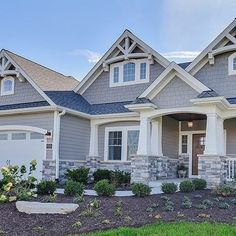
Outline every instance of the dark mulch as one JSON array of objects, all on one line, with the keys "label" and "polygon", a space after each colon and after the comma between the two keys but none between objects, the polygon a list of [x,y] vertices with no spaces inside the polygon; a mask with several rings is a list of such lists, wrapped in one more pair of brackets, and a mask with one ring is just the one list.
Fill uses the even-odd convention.
[{"label": "dark mulch", "polygon": [[[148,223],[152,223],[156,222],[155,216],[160,213],[161,220],[169,222],[174,221],[186,221],[199,222],[204,221],[229,223],[233,224],[236,223],[236,205],[233,205],[230,200],[236,197],[234,196],[225,198],[223,201],[230,204],[230,208],[227,210],[218,208],[218,203],[213,195],[207,190],[203,191],[197,191],[188,194],[178,193],[172,195],[168,195],[175,204],[175,208],[174,212],[165,212],[163,209],[164,201],[161,197],[162,195],[153,195],[145,198],[127,197],[109,197],[111,198],[101,197],[97,198],[100,202],[100,207],[94,210],[95,214],[89,217],[79,215],[85,210],[87,205],[95,197],[85,197],[85,202],[79,203],[80,207],[75,212],[67,215],[28,215],[17,211],[14,203],[0,205],[0,230],[5,232],[8,235],[65,235],[91,231],[120,227],[118,226],[140,226]],[[199,204],[203,199],[208,199],[215,203],[212,209],[203,210],[197,209],[194,206]],[[181,204],[184,196],[188,196],[195,205],[190,209],[182,209]],[[73,202],[73,198],[66,197],[62,195],[58,195],[57,202],[64,202],[69,203]],[[122,201],[121,208],[122,216],[116,215],[115,211],[118,201]],[[146,209],[152,206],[153,202],[160,205],[152,212],[147,212]],[[77,228],[71,226],[78,220],[82,223],[82,228]],[[206,214],[211,216],[208,218],[199,218],[198,214]],[[104,224],[103,220],[109,220],[110,224]],[[202,195],[202,198],[195,198],[198,194]],[[40,197],[36,200],[42,201],[44,197]],[[183,214],[181,217],[177,217],[181,214]]]}]

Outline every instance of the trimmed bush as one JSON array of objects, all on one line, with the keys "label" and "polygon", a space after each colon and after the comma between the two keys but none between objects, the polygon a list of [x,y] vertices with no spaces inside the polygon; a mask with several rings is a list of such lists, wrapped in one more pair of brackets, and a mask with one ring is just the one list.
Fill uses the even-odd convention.
[{"label": "trimmed bush", "polygon": [[70,196],[74,196],[72,197],[79,196],[80,196],[84,194],[84,185],[82,183],[70,180],[68,181],[67,181],[64,191],[65,195]]},{"label": "trimmed bush", "polygon": [[112,171],[110,174],[110,181],[113,185],[117,187],[122,185],[123,184],[129,184],[130,182],[130,173],[128,173],[123,171],[115,170],[117,171]]},{"label": "trimmed bush", "polygon": [[134,184],[130,187],[132,188],[132,192],[135,196],[140,197],[144,197],[150,195],[151,192],[151,188],[147,185],[140,183],[135,183],[137,184]]},{"label": "trimmed bush", "polygon": [[162,183],[161,188],[162,191],[167,194],[172,194],[176,192],[177,190],[177,185],[174,183]]},{"label": "trimmed bush", "polygon": [[180,187],[180,192],[185,192],[185,193],[189,192],[193,192],[195,189],[194,185],[191,181],[187,180],[183,181],[180,183],[179,189]]},{"label": "trimmed bush", "polygon": [[107,179],[104,179],[99,181],[95,184],[94,189],[98,195],[99,196],[110,196],[114,195],[116,190],[114,186],[112,184],[111,185]]},{"label": "trimmed bush", "polygon": [[196,179],[198,178],[192,180],[193,185],[194,183],[195,190],[202,190],[206,188],[207,187],[207,183],[206,180],[202,179]]},{"label": "trimmed bush", "polygon": [[67,169],[65,174],[69,181],[70,180],[77,182],[84,183],[82,184],[86,185],[88,181],[89,168],[81,167],[80,168],[74,169],[71,170]]},{"label": "trimmed bush", "polygon": [[37,193],[41,195],[52,195],[56,190],[56,182],[52,180],[44,180],[40,182],[37,186]]},{"label": "trimmed bush", "polygon": [[231,195],[235,193],[235,189],[229,185],[225,184],[224,185],[220,185],[216,187],[213,191],[213,193],[217,194],[218,195],[222,195],[220,196],[226,197]]},{"label": "trimmed bush", "polygon": [[112,171],[105,169],[100,169],[96,170],[93,174],[95,184],[96,183],[101,180],[106,179],[109,181],[111,180],[111,173]]}]

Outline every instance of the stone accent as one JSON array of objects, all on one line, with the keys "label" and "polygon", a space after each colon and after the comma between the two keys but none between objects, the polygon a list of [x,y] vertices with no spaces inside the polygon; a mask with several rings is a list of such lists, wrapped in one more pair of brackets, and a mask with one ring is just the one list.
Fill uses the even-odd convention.
[{"label": "stone accent", "polygon": [[208,188],[213,188],[220,184],[222,184],[226,182],[226,176],[227,172],[226,165],[227,167],[226,161],[226,157],[221,156],[203,155],[199,155],[199,159],[198,166],[199,176],[207,181],[207,184]]},{"label": "stone accent", "polygon": [[43,163],[43,179],[49,180],[51,179],[55,179],[56,177],[56,162],[52,160],[44,160]]},{"label": "stone accent", "polygon": [[132,158],[131,165],[131,182],[134,183],[142,183],[147,184],[151,181],[155,181],[159,179],[175,178],[176,176],[176,168],[178,160],[179,159],[169,159],[168,157],[156,156],[151,156],[137,155]]},{"label": "stone accent", "polygon": [[37,202],[21,201],[17,201],[16,203],[16,207],[19,212],[23,212],[27,214],[67,214],[75,211],[79,206],[78,204],[66,203],[43,203]]}]

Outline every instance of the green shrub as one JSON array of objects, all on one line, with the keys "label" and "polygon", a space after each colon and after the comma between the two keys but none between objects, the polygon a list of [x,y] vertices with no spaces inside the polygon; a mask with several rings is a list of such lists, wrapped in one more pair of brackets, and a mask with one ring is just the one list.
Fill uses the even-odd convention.
[{"label": "green shrub", "polygon": [[82,183],[73,181],[72,180],[68,180],[70,181],[67,181],[64,191],[65,195],[69,196],[73,196],[74,197],[79,195],[80,196],[84,194],[84,185]]},{"label": "green shrub", "polygon": [[89,168],[81,167],[77,169],[74,169],[70,170],[68,168],[65,174],[69,181],[70,180],[77,182],[84,183],[82,184],[86,185],[88,181]]},{"label": "green shrub", "polygon": [[162,191],[167,194],[172,194],[176,192],[177,190],[177,185],[174,183],[162,183],[161,188]]},{"label": "green shrub", "polygon": [[179,187],[181,192],[193,192],[195,189],[194,185],[191,181],[187,180],[181,182]]},{"label": "green shrub", "polygon": [[105,169],[100,169],[96,170],[93,174],[95,184],[96,183],[101,180],[106,179],[109,181],[111,180],[111,173],[112,171]]},{"label": "green shrub", "polygon": [[186,209],[190,209],[192,207],[192,203],[190,199],[191,198],[189,198],[185,196],[184,197],[184,198],[181,205],[182,205],[182,207]]},{"label": "green shrub", "polygon": [[218,206],[219,209],[229,209],[230,207],[230,205],[228,203],[224,202],[220,202]]},{"label": "green shrub", "polygon": [[114,195],[116,190],[114,186],[112,184],[111,185],[107,179],[104,179],[99,181],[95,184],[94,189],[98,195],[99,196],[110,196]]},{"label": "green shrub", "polygon": [[207,199],[206,199],[202,201],[202,204],[206,206],[206,208],[212,208],[214,204],[213,202]]},{"label": "green shrub", "polygon": [[129,173],[122,171],[117,170],[115,171],[111,171],[110,174],[110,181],[113,185],[117,187],[122,185],[123,184],[129,184],[130,182],[130,173]]},{"label": "green shrub", "polygon": [[196,179],[198,178],[192,180],[193,185],[194,183],[195,190],[202,190],[206,188],[207,187],[207,183],[206,180],[202,179]]},{"label": "green shrub", "polygon": [[147,185],[140,183],[135,183],[137,184],[134,184],[130,187],[132,188],[132,192],[135,196],[140,197],[144,197],[150,195],[151,192],[151,188]]},{"label": "green shrub", "polygon": [[213,191],[213,193],[214,193],[221,196],[226,197],[231,195],[235,193],[235,189],[231,186],[226,184],[222,185],[220,185],[216,187]]},{"label": "green shrub", "polygon": [[169,212],[173,212],[174,210],[174,203],[171,201],[166,201],[164,205],[164,209],[163,207],[164,211]]},{"label": "green shrub", "polygon": [[41,195],[52,195],[56,190],[56,182],[52,180],[44,180],[40,182],[37,186],[37,193]]}]

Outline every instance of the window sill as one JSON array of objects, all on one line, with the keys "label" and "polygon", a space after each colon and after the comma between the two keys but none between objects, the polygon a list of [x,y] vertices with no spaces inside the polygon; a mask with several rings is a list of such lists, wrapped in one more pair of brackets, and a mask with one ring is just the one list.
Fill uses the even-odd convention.
[{"label": "window sill", "polygon": [[101,161],[101,163],[107,163],[111,164],[112,163],[117,163],[115,164],[120,163],[131,163],[131,161],[125,161],[119,160],[121,161],[117,160],[104,160],[106,161]]}]

